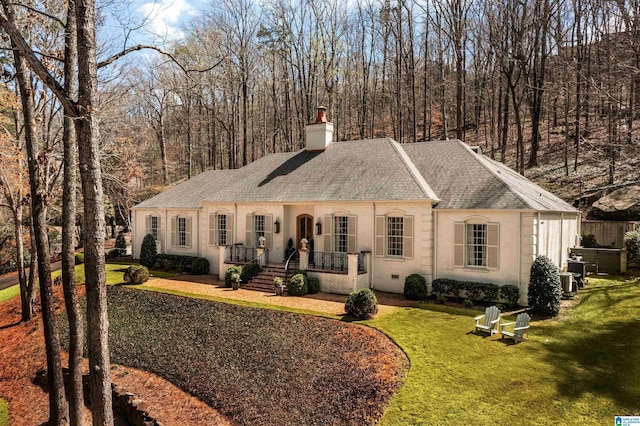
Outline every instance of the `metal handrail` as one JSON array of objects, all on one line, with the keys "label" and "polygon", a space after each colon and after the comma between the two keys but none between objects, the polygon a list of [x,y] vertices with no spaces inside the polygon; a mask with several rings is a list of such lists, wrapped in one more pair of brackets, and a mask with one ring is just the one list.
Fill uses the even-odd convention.
[{"label": "metal handrail", "polygon": [[347,253],[341,252],[314,252],[313,258],[314,264],[314,268],[316,269],[334,271],[346,271],[348,268],[348,257]]},{"label": "metal handrail", "polygon": [[285,264],[285,276],[288,271],[288,269],[290,262],[294,256],[298,251],[297,249],[294,249],[289,256]]},{"label": "metal handrail", "polygon": [[257,256],[248,263],[252,263],[261,264],[260,260],[264,258],[264,262],[263,262],[265,265],[268,264],[268,257],[269,249],[267,248],[265,248],[263,252],[260,256]]}]

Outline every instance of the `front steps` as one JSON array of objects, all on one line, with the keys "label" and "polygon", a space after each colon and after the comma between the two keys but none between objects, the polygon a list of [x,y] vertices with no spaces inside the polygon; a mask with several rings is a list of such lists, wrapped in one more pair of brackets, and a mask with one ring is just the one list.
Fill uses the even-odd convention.
[{"label": "front steps", "polygon": [[240,288],[257,291],[273,293],[275,292],[274,282],[274,278],[279,277],[283,279],[283,284],[287,283],[284,265],[275,265],[271,264],[263,267],[261,272],[246,284],[241,284]]}]

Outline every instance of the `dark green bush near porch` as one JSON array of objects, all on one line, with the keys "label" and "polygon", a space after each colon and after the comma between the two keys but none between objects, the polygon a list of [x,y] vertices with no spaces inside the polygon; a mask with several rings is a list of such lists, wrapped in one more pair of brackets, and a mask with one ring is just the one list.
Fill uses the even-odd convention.
[{"label": "dark green bush near porch", "polygon": [[260,265],[256,263],[251,263],[253,264],[248,264],[243,266],[242,271],[240,276],[243,283],[246,283],[254,277],[260,273],[261,269]]},{"label": "dark green bush near porch", "polygon": [[209,261],[205,258],[196,258],[193,262],[191,266],[191,273],[195,275],[204,275],[209,273]]},{"label": "dark green bush near porch", "polygon": [[493,303],[497,300],[499,291],[499,286],[495,284],[467,281],[461,281],[443,278],[440,278],[433,281],[433,292],[438,296],[442,295],[447,297],[456,298],[467,298],[476,302]]},{"label": "dark green bush near porch", "polygon": [[131,284],[142,284],[148,280],[150,275],[148,269],[144,266],[133,265],[128,267],[124,273],[123,278],[124,282]]},{"label": "dark green bush near porch", "polygon": [[519,287],[514,285],[504,285],[499,288],[499,300],[507,306],[507,307],[512,308],[518,306],[519,298]]},{"label": "dark green bush near porch", "polygon": [[155,260],[153,264],[155,266],[156,262],[160,262],[160,269],[170,270],[174,270],[180,272],[187,270],[193,272],[193,263],[198,259],[204,259],[193,256],[180,255],[166,254],[158,254],[155,256]]},{"label": "dark green bush near porch", "polygon": [[291,277],[289,281],[288,288],[288,294],[294,296],[300,296],[304,295],[308,293],[308,289],[307,278],[304,274],[296,274]]},{"label": "dark green bush near porch", "polygon": [[410,300],[422,300],[426,299],[428,294],[427,285],[425,278],[421,275],[417,274],[411,274],[405,278],[404,293],[405,297]]},{"label": "dark green bush near porch", "polygon": [[561,283],[557,267],[547,256],[538,256],[535,260],[531,267],[528,294],[528,303],[532,313],[547,316],[556,316],[559,312],[562,293]]},{"label": "dark green bush near porch", "polygon": [[243,267],[240,265],[235,265],[230,267],[226,270],[225,277],[225,286],[227,287],[231,287],[232,285],[232,274],[237,273],[241,275],[242,273]]},{"label": "dark green bush near porch", "polygon": [[345,311],[348,315],[357,319],[368,319],[373,317],[378,310],[377,305],[377,299],[374,292],[371,289],[365,288],[349,294],[345,306]]},{"label": "dark green bush near porch", "polygon": [[84,264],[84,253],[76,253],[74,257],[74,261],[75,265]]},{"label": "dark green bush near porch", "polygon": [[147,234],[143,239],[141,247],[140,256],[140,264],[149,268],[153,266],[156,260],[157,251],[155,239],[152,234]]},{"label": "dark green bush near porch", "polygon": [[319,278],[312,276],[307,276],[308,295],[309,294],[317,294],[320,290],[320,282]]}]

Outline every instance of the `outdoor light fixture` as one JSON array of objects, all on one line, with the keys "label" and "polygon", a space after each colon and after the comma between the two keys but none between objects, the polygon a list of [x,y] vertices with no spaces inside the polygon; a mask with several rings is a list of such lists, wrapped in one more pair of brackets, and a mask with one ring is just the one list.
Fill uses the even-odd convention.
[{"label": "outdoor light fixture", "polygon": [[275,222],[274,223],[274,231],[277,235],[280,231],[280,225],[279,218],[276,218]]},{"label": "outdoor light fixture", "polygon": [[319,218],[316,224],[316,233],[317,235],[321,235],[322,233],[322,224]]}]

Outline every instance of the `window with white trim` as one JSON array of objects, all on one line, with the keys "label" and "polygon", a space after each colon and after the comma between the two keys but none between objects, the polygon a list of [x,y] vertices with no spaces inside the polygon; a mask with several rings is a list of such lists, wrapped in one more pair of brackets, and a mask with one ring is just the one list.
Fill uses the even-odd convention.
[{"label": "window with white trim", "polygon": [[348,216],[334,216],[334,251],[337,252],[344,253],[348,252],[348,238],[349,234],[348,221]]},{"label": "window with white trim", "polygon": [[263,215],[255,215],[254,218],[254,236],[257,243],[257,240],[261,237],[265,237],[265,216]]},{"label": "window with white trim", "polygon": [[187,221],[185,217],[178,217],[177,220],[177,245],[180,246],[186,246],[187,238],[187,227],[186,223]]},{"label": "window with white trim", "polygon": [[216,229],[217,241],[217,245],[222,246],[227,245],[227,214],[218,214],[217,217]]},{"label": "window with white trim", "polygon": [[403,257],[404,251],[404,217],[387,217],[387,230],[386,234],[387,238],[387,249],[386,256],[392,256]]},{"label": "window with white trim", "polygon": [[158,221],[159,223],[159,218],[156,216],[151,216],[150,219],[150,232],[153,236],[155,240],[158,240],[158,234],[159,226]]},{"label": "window with white trim", "polygon": [[467,266],[478,267],[487,267],[487,224],[466,224],[467,245]]}]

